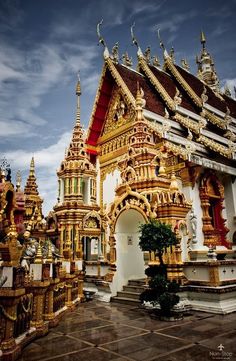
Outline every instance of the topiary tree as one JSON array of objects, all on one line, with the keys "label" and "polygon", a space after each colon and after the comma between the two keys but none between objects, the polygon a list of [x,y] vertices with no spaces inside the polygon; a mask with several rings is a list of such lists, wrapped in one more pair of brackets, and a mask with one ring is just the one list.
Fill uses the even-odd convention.
[{"label": "topiary tree", "polygon": [[149,278],[149,288],[144,291],[140,296],[141,303],[149,301],[154,306],[159,303],[162,315],[170,317],[173,308],[179,301],[179,296],[175,294],[179,291],[179,285],[174,281],[172,282],[167,280],[167,267],[163,261],[163,254],[166,248],[173,245],[176,245],[178,241],[174,232],[172,231],[171,226],[152,219],[148,223],[140,225],[140,232],[141,232],[139,245],[142,251],[154,252],[159,259],[160,265],[149,266],[145,271],[146,274]]},{"label": "topiary tree", "polygon": [[158,256],[160,262],[160,266],[164,264],[163,259],[163,254],[166,248],[172,245],[177,245],[177,239],[175,233],[172,231],[171,226],[160,222],[152,218],[148,223],[140,225],[139,231],[141,232],[139,245],[142,251],[154,252],[156,256]]}]

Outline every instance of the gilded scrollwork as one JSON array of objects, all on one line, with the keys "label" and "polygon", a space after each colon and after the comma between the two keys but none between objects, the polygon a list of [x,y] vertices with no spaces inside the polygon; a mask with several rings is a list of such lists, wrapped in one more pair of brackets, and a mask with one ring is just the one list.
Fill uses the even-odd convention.
[{"label": "gilded scrollwork", "polygon": [[134,109],[130,107],[128,107],[123,97],[119,92],[117,88],[114,92],[111,103],[109,107],[108,113],[106,118],[105,127],[104,125],[103,135],[106,134],[131,121],[134,120],[135,114]]}]

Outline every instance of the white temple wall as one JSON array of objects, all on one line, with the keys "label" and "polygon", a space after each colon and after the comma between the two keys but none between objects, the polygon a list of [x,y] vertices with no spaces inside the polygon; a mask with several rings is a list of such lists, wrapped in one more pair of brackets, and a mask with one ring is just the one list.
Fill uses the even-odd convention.
[{"label": "white temple wall", "polygon": [[229,229],[229,231],[227,235],[227,240],[232,241],[233,234],[236,230],[236,223],[234,218],[236,215],[236,180],[233,184],[231,177],[232,176],[230,176],[225,179],[224,183],[225,199],[225,209],[223,215],[227,220],[226,225]]},{"label": "white temple wall", "polygon": [[116,240],[116,262],[117,268],[116,277],[114,280],[116,283],[115,287],[116,291],[120,291],[123,286],[127,284],[129,279],[139,279],[145,277],[144,269],[145,271],[144,256],[139,246],[139,225],[145,222],[143,216],[136,210],[131,209],[123,212],[119,217],[116,226],[114,235]]},{"label": "white temple wall", "polygon": [[111,173],[106,175],[106,177],[103,183],[103,204],[109,206],[109,204],[113,202],[115,197],[115,189],[117,186],[121,181],[120,175],[120,171],[118,171],[117,169],[113,172]]},{"label": "white temple wall", "polygon": [[97,174],[96,181],[96,200],[99,205],[100,203],[100,178],[101,180],[100,173],[100,163],[98,157],[96,159],[96,170]]}]

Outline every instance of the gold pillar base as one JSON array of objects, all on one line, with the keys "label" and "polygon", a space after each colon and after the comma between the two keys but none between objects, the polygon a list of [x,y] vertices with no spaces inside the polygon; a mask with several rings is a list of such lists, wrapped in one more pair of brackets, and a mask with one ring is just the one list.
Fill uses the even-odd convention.
[{"label": "gold pillar base", "polygon": [[8,345],[4,342],[1,343],[1,347],[2,353],[1,360],[4,361],[14,361],[18,359],[21,353],[21,349],[20,345],[16,345],[14,338],[12,344],[8,343],[10,340],[7,341]]}]

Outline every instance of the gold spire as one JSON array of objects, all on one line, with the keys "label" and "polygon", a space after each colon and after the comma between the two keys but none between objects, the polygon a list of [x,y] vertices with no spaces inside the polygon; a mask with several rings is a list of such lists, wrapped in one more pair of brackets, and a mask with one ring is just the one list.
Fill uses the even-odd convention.
[{"label": "gold spire", "polygon": [[32,157],[30,165],[30,175],[35,175],[35,168],[34,157]]},{"label": "gold spire", "polygon": [[34,263],[37,264],[41,264],[42,262],[42,257],[43,259],[42,254],[42,249],[40,243],[38,245],[36,256],[34,260]]},{"label": "gold spire", "polygon": [[20,191],[21,185],[21,183],[22,179],[20,170],[18,170],[16,174],[16,187],[17,191]]},{"label": "gold spire", "polygon": [[24,193],[30,195],[38,195],[38,187],[36,181],[35,172],[35,168],[34,157],[32,157],[30,164],[30,169],[28,178],[25,186]]},{"label": "gold spire", "polygon": [[81,116],[80,109],[80,95],[82,94],[81,89],[80,75],[78,71],[77,77],[78,75],[78,79],[76,88],[77,102],[76,119],[76,123],[74,129],[77,127],[77,130],[80,130],[81,132],[80,114]]},{"label": "gold spire", "polygon": [[217,74],[215,70],[213,58],[212,57],[206,48],[206,39],[205,35],[203,31],[201,31],[200,36],[200,40],[202,45],[202,49],[200,54],[201,55],[196,57],[196,62],[198,66],[198,71],[197,75],[199,79],[200,79],[204,82],[215,91],[219,91],[219,80]]},{"label": "gold spire", "polygon": [[78,79],[76,89],[76,95],[79,96],[81,95],[81,91],[80,78],[80,74],[78,70],[78,75],[77,73]]},{"label": "gold spire", "polygon": [[200,38],[201,43],[203,47],[204,50],[205,48],[206,38],[204,33],[205,32],[201,31]]},{"label": "gold spire", "polygon": [[52,247],[51,241],[49,239],[48,243],[48,247],[47,262],[48,262],[52,263],[53,262]]}]

